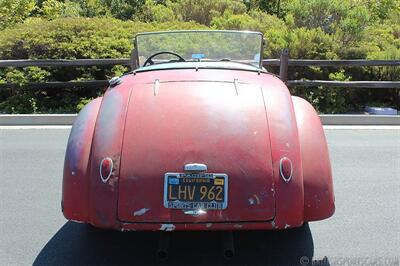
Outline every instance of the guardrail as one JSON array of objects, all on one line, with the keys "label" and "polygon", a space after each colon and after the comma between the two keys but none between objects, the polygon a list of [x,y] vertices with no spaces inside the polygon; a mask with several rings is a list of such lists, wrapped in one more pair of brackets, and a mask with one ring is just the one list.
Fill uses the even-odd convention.
[{"label": "guardrail", "polygon": [[289,59],[289,54],[288,49],[284,49],[282,52],[279,60],[274,59],[268,63],[281,66],[279,74],[281,79],[289,86],[301,86],[308,87],[323,86],[330,87],[375,88],[400,88],[400,81],[337,81],[315,80],[287,80],[289,66],[302,66],[306,67],[311,66],[323,66],[338,67],[345,66],[350,67],[373,66],[400,66],[400,60],[303,60]]},{"label": "guardrail", "polygon": [[[0,114],[0,130],[2,125],[3,126],[68,126],[72,125],[78,114]],[[400,115],[341,115],[323,114],[319,115],[321,122],[324,126],[395,126],[400,129]]]},{"label": "guardrail", "polygon": [[[279,76],[290,87],[296,86],[311,87],[321,86],[330,87],[357,88],[389,88],[400,89],[400,81],[339,81],[317,80],[287,80],[289,66],[295,66],[308,67],[312,66],[329,67],[344,67],[387,66],[400,66],[400,60],[319,60],[297,59],[289,59],[288,51],[286,48],[282,53],[280,59],[267,59],[263,60],[263,65],[267,67],[270,66],[280,66]],[[0,60],[0,68],[9,67],[13,67],[17,68],[30,66],[45,67],[60,67],[83,66],[111,66],[118,65],[131,66],[132,60],[126,58],[122,59],[80,59],[70,60],[58,59],[36,60]],[[59,81],[26,83],[22,86],[29,88],[44,88],[51,89],[78,87],[87,88],[96,88],[108,86],[108,80],[88,80],[86,81],[79,81],[57,82]],[[0,88],[14,88],[19,86],[18,84],[8,83],[0,84]]]}]

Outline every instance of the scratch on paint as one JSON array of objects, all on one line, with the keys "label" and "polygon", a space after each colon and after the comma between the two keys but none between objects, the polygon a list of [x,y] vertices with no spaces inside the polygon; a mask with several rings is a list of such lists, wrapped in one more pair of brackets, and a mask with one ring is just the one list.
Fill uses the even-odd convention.
[{"label": "scratch on paint", "polygon": [[250,205],[254,205],[255,203],[254,199],[253,198],[249,198],[248,200]]},{"label": "scratch on paint", "polygon": [[85,223],[85,222],[77,220],[73,220],[71,219],[70,221],[78,223]]},{"label": "scratch on paint", "polygon": [[255,205],[255,204],[259,205],[260,204],[260,200],[258,196],[255,194],[254,193],[253,197],[249,198],[248,201],[250,205]]},{"label": "scratch on paint", "polygon": [[139,216],[143,215],[151,209],[145,208],[143,208],[137,211],[135,211],[133,215],[135,216]]},{"label": "scratch on paint", "polygon": [[243,227],[244,226],[240,224],[236,224],[235,223],[234,228],[239,229]]},{"label": "scratch on paint", "polygon": [[211,228],[212,227],[212,223],[207,223],[206,226],[206,228]]},{"label": "scratch on paint", "polygon": [[121,228],[120,231],[123,232],[136,231],[136,229],[131,229]]},{"label": "scratch on paint", "polygon": [[175,230],[175,225],[171,224],[161,224],[161,226],[159,230],[164,231],[171,231]]},{"label": "scratch on paint", "polygon": [[284,229],[286,229],[290,227],[290,225],[286,224],[285,223]]},{"label": "scratch on paint", "polygon": [[247,177],[247,175],[243,168],[239,165],[239,169],[243,175],[243,176]]},{"label": "scratch on paint", "polygon": [[275,221],[272,221],[271,224],[274,229],[276,225],[275,226]]}]

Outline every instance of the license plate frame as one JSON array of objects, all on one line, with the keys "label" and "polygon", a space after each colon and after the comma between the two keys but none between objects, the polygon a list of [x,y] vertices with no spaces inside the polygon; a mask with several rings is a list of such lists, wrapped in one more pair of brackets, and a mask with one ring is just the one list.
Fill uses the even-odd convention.
[{"label": "license plate frame", "polygon": [[[228,175],[224,173],[175,173],[169,172],[164,174],[164,187],[163,204],[165,208],[172,209],[176,209],[191,210],[195,209],[210,210],[222,210],[227,208],[228,204]],[[195,193],[199,191],[197,183],[201,184],[203,182],[196,182],[201,181],[199,178],[207,179],[212,181],[216,187],[223,187],[223,201],[214,201],[216,200],[208,201],[181,200],[177,199],[173,200],[169,200],[170,189],[172,189],[171,185],[174,186],[179,185],[184,178],[191,180],[195,180],[194,185],[193,184]],[[215,184],[216,179],[223,180],[223,185],[219,184]],[[174,183],[175,182],[170,183],[170,178],[179,180],[178,184]]]}]

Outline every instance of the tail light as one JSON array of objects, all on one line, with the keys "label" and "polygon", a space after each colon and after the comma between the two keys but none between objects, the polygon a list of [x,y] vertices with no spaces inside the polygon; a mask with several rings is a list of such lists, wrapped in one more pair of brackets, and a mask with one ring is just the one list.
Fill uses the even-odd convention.
[{"label": "tail light", "polygon": [[286,157],[282,157],[280,161],[280,174],[283,180],[287,183],[291,180],[292,176],[293,169],[292,168],[292,163],[290,159]]},{"label": "tail light", "polygon": [[105,183],[108,181],[111,176],[113,168],[113,162],[111,158],[107,157],[105,158],[103,158],[100,164],[100,174],[101,180]]}]

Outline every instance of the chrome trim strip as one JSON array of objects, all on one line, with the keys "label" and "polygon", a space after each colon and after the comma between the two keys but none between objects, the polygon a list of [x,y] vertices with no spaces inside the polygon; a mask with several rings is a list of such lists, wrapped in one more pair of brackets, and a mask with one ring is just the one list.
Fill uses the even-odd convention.
[{"label": "chrome trim strip", "polygon": [[207,165],[199,163],[191,163],[189,164],[185,164],[184,169],[184,171],[193,172],[206,172],[207,170]]},{"label": "chrome trim strip", "polygon": [[185,213],[183,214],[194,216],[192,217],[197,217],[208,213],[205,210],[201,209],[196,209],[194,210],[188,210],[184,211],[186,210],[182,211]]},{"label": "chrome trim strip", "polygon": [[155,79],[153,87],[154,95],[155,96],[158,94],[160,82],[159,79]]},{"label": "chrome trim strip", "polygon": [[238,88],[238,80],[239,79],[235,78],[233,83],[234,83],[235,90],[237,95],[239,95]]}]

